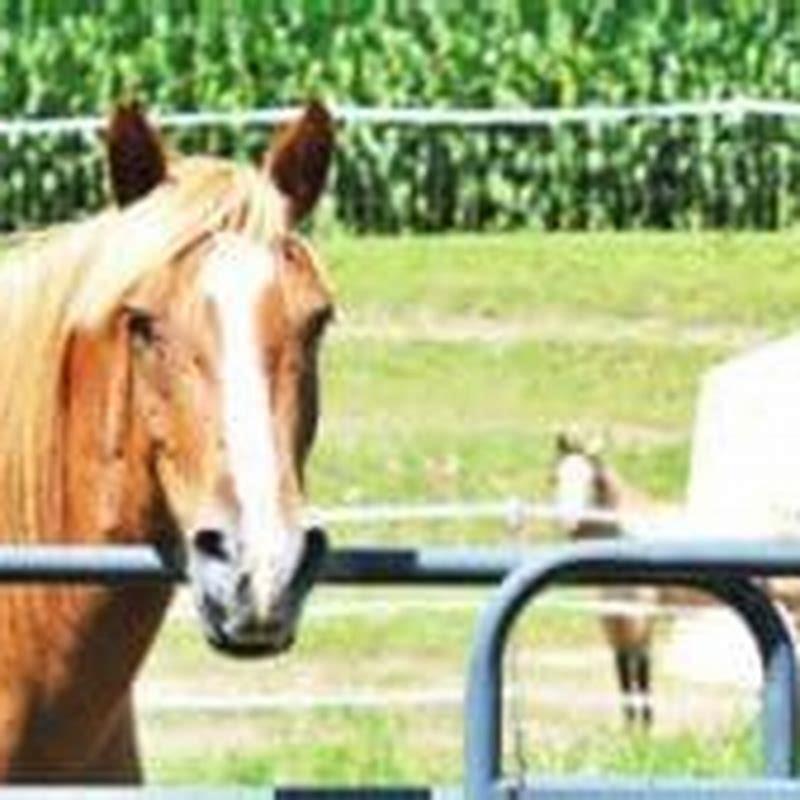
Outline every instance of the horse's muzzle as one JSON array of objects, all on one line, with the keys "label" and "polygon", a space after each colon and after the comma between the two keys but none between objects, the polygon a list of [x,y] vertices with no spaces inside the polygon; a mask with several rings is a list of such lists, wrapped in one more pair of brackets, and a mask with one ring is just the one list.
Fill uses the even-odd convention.
[{"label": "horse's muzzle", "polygon": [[313,527],[304,532],[300,554],[289,580],[275,594],[275,599],[266,615],[258,608],[257,593],[253,585],[254,576],[242,568],[242,559],[228,535],[219,531],[201,531],[195,536],[190,559],[190,570],[196,603],[205,637],[214,648],[229,655],[247,657],[276,655],[288,649],[294,642],[297,625],[305,599],[319,574],[328,550],[327,536],[321,528]]}]

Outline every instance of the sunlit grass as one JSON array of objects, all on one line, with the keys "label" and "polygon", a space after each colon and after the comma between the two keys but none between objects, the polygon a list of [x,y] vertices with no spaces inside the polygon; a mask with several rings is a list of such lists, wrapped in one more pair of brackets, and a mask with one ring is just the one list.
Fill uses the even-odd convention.
[{"label": "sunlit grass", "polygon": [[775,233],[728,232],[531,233],[401,237],[334,238],[323,244],[347,314],[380,316],[417,313],[422,309],[435,313],[481,315],[504,319],[523,318],[546,309],[572,314],[592,313],[638,319],[655,316],[682,323],[731,323],[762,326],[775,330],[795,325],[800,307],[800,231]]},{"label": "sunlit grass", "polygon": [[[456,712],[433,709],[414,714],[365,711],[318,712],[309,717],[280,715],[250,723],[238,735],[230,733],[230,725],[221,725],[221,743],[205,754],[155,753],[150,762],[149,781],[158,784],[262,785],[266,784],[345,785],[457,785],[461,782],[462,768],[458,742],[451,734],[461,722]],[[526,758],[527,775],[616,775],[706,777],[739,777],[758,774],[760,766],[756,737],[751,726],[742,721],[713,740],[688,731],[655,738],[639,735],[623,735],[616,729],[597,725],[564,745],[540,744]],[[506,760],[507,775],[517,774],[519,767],[511,757]],[[161,736],[175,729],[176,722],[161,721]],[[204,724],[220,724],[207,719]]]}]

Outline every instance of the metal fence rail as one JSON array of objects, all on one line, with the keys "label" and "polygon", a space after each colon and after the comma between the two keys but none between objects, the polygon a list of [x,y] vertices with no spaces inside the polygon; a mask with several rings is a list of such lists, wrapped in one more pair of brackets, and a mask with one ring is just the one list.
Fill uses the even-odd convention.
[{"label": "metal fence rail", "polygon": [[[793,155],[800,141],[800,103],[744,98],[636,105],[553,108],[478,109],[337,107],[334,113],[344,124],[337,153],[327,216],[356,231],[543,228],[554,229],[716,227],[782,227],[800,219],[800,163]],[[70,219],[104,204],[102,149],[97,137],[105,122],[99,116],[58,119],[0,119],[0,230],[19,230]],[[224,112],[163,113],[158,119],[178,148],[246,159],[262,154],[266,130],[290,118],[293,108],[269,108]]]},{"label": "metal fence rail", "polygon": [[[509,497],[489,500],[415,503],[389,503],[377,502],[361,505],[346,505],[321,508],[311,507],[307,512],[308,524],[360,526],[423,522],[429,523],[470,521],[475,522],[501,522],[511,534],[521,527],[533,523],[556,523],[566,520],[574,524],[575,516],[573,512],[566,512],[556,504],[522,497]],[[639,536],[657,535],[662,538],[679,538],[691,536],[679,505],[670,510],[651,509],[636,513],[597,507],[584,509],[580,515],[581,521],[618,525],[621,533]]]},{"label": "metal fence rail", "polygon": [[[747,116],[792,119],[800,118],[800,103],[791,101],[742,97],[654,104],[620,105],[595,105],[582,107],[518,108],[484,108],[368,107],[343,104],[331,108],[336,121],[346,124],[392,125],[418,127],[451,126],[465,128],[556,126],[571,124],[593,125],[614,124],[631,120],[666,120],[726,117],[738,122]],[[153,114],[154,120],[166,130],[182,130],[214,127],[277,126],[293,118],[300,111],[299,107],[277,107],[231,111],[202,111]],[[0,136],[11,137],[68,133],[95,133],[104,130],[106,119],[99,116],[0,120]]]}]

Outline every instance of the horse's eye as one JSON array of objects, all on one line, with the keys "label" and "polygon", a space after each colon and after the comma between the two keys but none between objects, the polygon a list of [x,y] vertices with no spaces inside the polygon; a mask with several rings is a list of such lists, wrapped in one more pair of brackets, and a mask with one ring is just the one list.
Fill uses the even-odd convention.
[{"label": "horse's eye", "polygon": [[128,309],[127,328],[132,340],[141,344],[150,345],[156,340],[156,331],[155,320],[152,314],[146,311],[139,309],[132,308]]}]

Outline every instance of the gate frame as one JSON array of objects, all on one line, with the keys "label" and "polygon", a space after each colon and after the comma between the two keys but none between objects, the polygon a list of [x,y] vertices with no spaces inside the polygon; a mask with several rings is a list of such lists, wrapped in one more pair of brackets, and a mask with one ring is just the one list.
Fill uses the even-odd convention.
[{"label": "gate frame", "polygon": [[[796,543],[715,540],[646,542],[630,540],[576,543],[529,560],[507,576],[484,608],[478,622],[472,648],[466,696],[464,770],[466,796],[475,800],[495,797],[576,800],[580,798],[644,797],[663,798],[776,798],[800,796],[795,750],[800,716],[797,686],[798,673],[792,633],[781,612],[754,578],[770,576],[788,576],[800,574],[800,549]],[[524,608],[553,583],[596,583],[679,584],[712,594],[739,614],[757,644],[764,672],[762,719],[764,778],[737,781],[703,780],[527,779],[508,781],[501,776],[502,730],[502,661],[510,630]]]},{"label": "gate frame", "polygon": [[[800,542],[689,540],[649,542],[620,539],[527,549],[469,548],[352,548],[333,551],[324,566],[321,581],[334,584],[433,585],[495,585],[501,581],[479,618],[473,639],[465,702],[464,788],[390,787],[363,787],[348,789],[303,787],[248,790],[146,789],[149,796],[167,798],[263,797],[278,800],[413,799],[424,798],[486,800],[493,798],[534,798],[538,800],[598,800],[654,798],[660,800],[778,800],[800,797],[794,750],[800,713],[797,688],[798,671],[791,633],[781,613],[755,579],[768,576],[800,576]],[[524,607],[553,583],[677,583],[712,593],[740,614],[758,645],[764,671],[763,744],[766,777],[738,780],[575,778],[537,777],[519,782],[504,781],[500,772],[502,656],[511,627]],[[179,552],[142,545],[46,545],[32,546],[0,545],[0,584],[21,582],[118,584],[185,581],[185,566]],[[40,789],[37,796],[62,800],[83,797],[85,789]],[[138,790],[93,790],[95,797],[129,799],[139,795]],[[1,789],[2,796],[28,798],[31,790]]]}]

